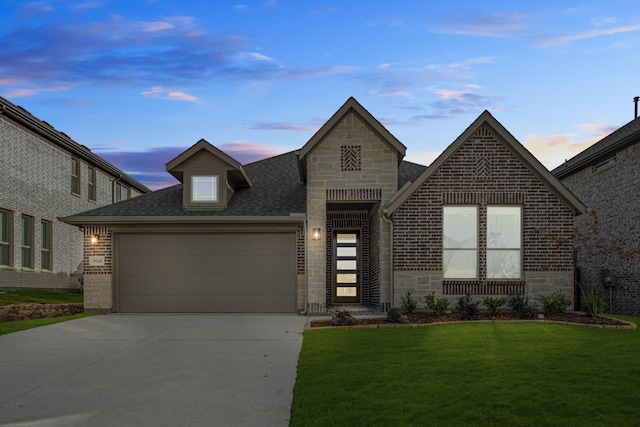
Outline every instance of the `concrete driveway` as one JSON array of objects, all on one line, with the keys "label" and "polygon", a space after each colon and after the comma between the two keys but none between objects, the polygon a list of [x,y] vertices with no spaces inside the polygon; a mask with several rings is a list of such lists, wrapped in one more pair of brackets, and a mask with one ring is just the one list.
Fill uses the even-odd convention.
[{"label": "concrete driveway", "polygon": [[288,426],[305,316],[294,315],[114,315],[90,317],[7,335],[0,336],[0,426]]}]

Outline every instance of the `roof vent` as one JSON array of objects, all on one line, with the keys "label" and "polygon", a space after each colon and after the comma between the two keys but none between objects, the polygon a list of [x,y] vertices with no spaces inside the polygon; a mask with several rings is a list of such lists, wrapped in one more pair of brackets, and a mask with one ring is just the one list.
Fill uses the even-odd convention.
[{"label": "roof vent", "polygon": [[634,119],[638,117],[638,103],[640,99],[640,96],[637,96],[633,98],[634,102]]}]

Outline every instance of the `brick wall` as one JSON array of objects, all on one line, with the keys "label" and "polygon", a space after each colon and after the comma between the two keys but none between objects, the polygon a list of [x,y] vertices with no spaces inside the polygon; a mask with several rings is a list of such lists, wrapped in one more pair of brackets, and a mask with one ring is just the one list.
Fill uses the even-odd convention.
[{"label": "brick wall", "polygon": [[[419,297],[432,292],[443,296],[442,261],[442,205],[479,205],[479,248],[478,261],[480,285],[486,286],[486,250],[482,249],[486,240],[486,205],[519,205],[523,207],[523,268],[525,277],[522,282],[528,295],[537,295],[556,288],[564,290],[569,296],[573,295],[571,284],[565,284],[566,273],[572,274],[573,266],[571,245],[573,213],[501,142],[494,136],[490,128],[483,126],[462,145],[394,214],[394,265],[396,281],[395,303],[399,305],[399,298],[407,289],[415,289]],[[526,284],[526,275],[530,272],[548,272],[546,283]],[[559,246],[556,241],[568,242]]]},{"label": "brick wall", "polygon": [[[96,170],[96,201],[88,201],[88,164],[82,160],[80,166],[80,195],[71,194],[71,155],[59,147],[46,141],[0,114],[0,168],[2,175],[0,182],[0,209],[11,211],[13,219],[11,228],[13,239],[11,265],[0,267],[0,287],[25,287],[74,289],[80,286],[79,277],[82,273],[83,248],[81,231],[76,227],[57,221],[58,217],[67,216],[112,203],[112,178],[100,170]],[[23,214],[33,217],[34,221],[33,269],[21,268],[21,218]],[[52,227],[52,270],[41,270],[41,220],[51,221]],[[133,190],[132,195],[139,194]]]},{"label": "brick wall", "polygon": [[[640,316],[640,246],[640,194],[638,190],[640,183],[640,143],[636,144],[616,153],[609,166],[598,171],[593,167],[588,167],[563,179],[563,183],[579,198],[587,205],[588,213],[576,218],[575,225],[582,238],[577,243],[577,264],[580,270],[581,284],[588,292],[600,286],[600,269],[608,269],[616,275],[617,285],[612,291],[614,313]],[[600,289],[608,304],[609,292],[605,289]],[[594,233],[594,224],[599,233]]]}]

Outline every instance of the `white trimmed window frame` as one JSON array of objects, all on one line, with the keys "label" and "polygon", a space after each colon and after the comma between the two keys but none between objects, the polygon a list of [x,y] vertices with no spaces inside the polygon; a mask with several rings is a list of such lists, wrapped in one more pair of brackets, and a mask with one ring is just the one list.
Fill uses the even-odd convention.
[{"label": "white trimmed window frame", "polygon": [[191,175],[191,197],[190,201],[193,203],[219,203],[219,182],[220,180],[219,175]]}]

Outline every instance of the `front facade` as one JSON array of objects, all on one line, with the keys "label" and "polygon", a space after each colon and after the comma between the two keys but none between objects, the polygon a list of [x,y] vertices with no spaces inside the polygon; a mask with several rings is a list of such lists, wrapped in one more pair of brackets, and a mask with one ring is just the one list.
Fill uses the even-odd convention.
[{"label": "front facade", "polygon": [[109,204],[148,192],[148,189],[94,154],[87,149],[7,100],[0,98],[0,170],[2,174],[0,181],[0,288],[79,289],[81,285],[83,252],[83,233],[76,227],[60,222],[58,218]]},{"label": "front facade", "polygon": [[182,183],[129,201],[64,218],[67,223],[85,227],[85,309],[122,312],[280,312],[323,313],[342,305],[380,311],[400,306],[402,296],[410,290],[420,297],[432,293],[453,300],[468,293],[474,296],[524,294],[534,297],[560,290],[573,296],[573,266],[571,245],[557,245],[558,240],[571,241],[573,217],[585,207],[563,186],[486,111],[429,167],[403,161],[406,148],[354,99],[350,98],[300,150],[243,166],[202,139],[167,165],[167,170]]},{"label": "front facade", "polygon": [[[588,212],[576,218],[577,240],[577,263],[580,273],[580,283],[583,293],[589,294],[595,291],[606,300],[610,312],[635,316],[640,315],[640,213],[640,195],[637,190],[640,183],[638,168],[640,161],[640,118],[636,118],[554,170],[553,174],[586,204]],[[605,277],[614,277],[613,282],[605,282]]]}]

